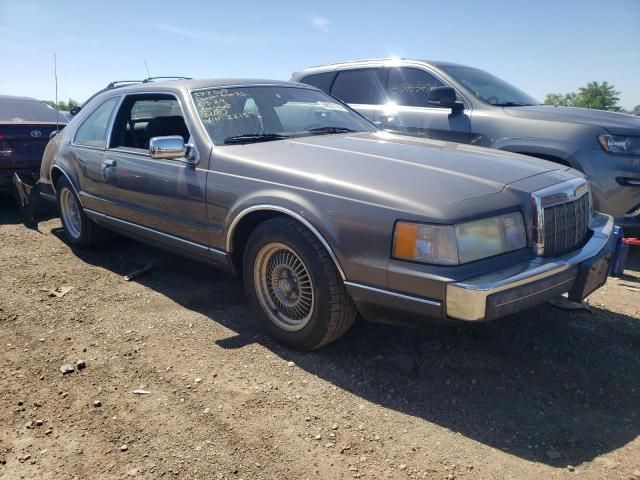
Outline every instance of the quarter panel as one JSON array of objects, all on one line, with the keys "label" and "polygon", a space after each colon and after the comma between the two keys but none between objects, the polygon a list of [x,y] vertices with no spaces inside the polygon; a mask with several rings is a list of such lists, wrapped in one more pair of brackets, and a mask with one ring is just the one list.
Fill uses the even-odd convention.
[{"label": "quarter panel", "polygon": [[60,168],[67,176],[75,188],[79,196],[81,203],[85,208],[96,209],[100,207],[99,195],[100,183],[99,174],[103,156],[103,150],[66,144],[60,150],[54,160],[54,166]]}]

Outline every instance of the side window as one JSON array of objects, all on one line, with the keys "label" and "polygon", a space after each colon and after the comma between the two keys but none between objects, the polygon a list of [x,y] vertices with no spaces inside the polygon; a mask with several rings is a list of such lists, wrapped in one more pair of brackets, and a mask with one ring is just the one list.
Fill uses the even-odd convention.
[{"label": "side window", "polygon": [[117,98],[111,98],[104,102],[89,115],[78,129],[75,135],[74,142],[78,144],[103,148],[105,147],[107,132],[111,115],[118,100]]},{"label": "side window", "polygon": [[323,73],[312,74],[302,78],[299,82],[313,86],[322,90],[328,93],[333,79],[336,72],[321,72]]},{"label": "side window", "polygon": [[381,99],[383,90],[379,69],[372,68],[366,69],[347,70],[338,72],[336,79],[331,90],[331,94],[347,103],[354,104],[368,104],[373,105],[381,103]]},{"label": "side window", "polygon": [[443,86],[443,83],[433,76],[422,70],[414,68],[392,68],[389,72],[387,88],[387,94],[390,101],[402,106],[408,106],[421,107],[432,106],[427,103],[427,97],[430,90],[434,87]]},{"label": "side window", "polygon": [[144,150],[148,150],[151,138],[165,136],[181,136],[186,144],[189,140],[190,134],[186,125],[180,105],[176,98],[168,94],[134,94],[126,97],[122,104],[115,121],[111,141],[110,148],[116,148],[120,147]]}]

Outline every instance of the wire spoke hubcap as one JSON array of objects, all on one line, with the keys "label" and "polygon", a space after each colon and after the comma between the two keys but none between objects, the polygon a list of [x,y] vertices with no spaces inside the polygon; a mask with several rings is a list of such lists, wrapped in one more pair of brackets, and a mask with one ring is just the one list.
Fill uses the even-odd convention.
[{"label": "wire spoke hubcap", "polygon": [[81,224],[80,209],[74,194],[68,188],[64,188],[60,193],[60,203],[62,220],[67,231],[73,238],[79,238],[81,233]]},{"label": "wire spoke hubcap", "polygon": [[282,328],[289,331],[296,331],[305,327],[311,319],[314,305],[314,287],[307,267],[297,254],[289,247],[280,243],[271,243],[264,246],[259,252],[255,260],[254,277],[254,286],[261,305],[272,321]]}]

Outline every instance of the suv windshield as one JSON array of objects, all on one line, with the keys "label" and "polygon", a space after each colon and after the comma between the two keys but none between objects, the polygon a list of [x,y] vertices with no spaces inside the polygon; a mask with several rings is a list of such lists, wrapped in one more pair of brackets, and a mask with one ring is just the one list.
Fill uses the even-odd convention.
[{"label": "suv windshield", "polygon": [[527,106],[541,104],[537,100],[510,84],[489,73],[479,69],[469,67],[453,65],[443,65],[439,67],[469,90],[469,92],[479,99],[492,105],[499,106]]},{"label": "suv windshield", "polygon": [[248,87],[214,88],[195,91],[192,95],[198,113],[215,146],[281,140],[286,138],[316,135],[327,135],[354,132],[376,131],[375,127],[350,109],[323,92],[307,88],[283,86],[246,86]]}]

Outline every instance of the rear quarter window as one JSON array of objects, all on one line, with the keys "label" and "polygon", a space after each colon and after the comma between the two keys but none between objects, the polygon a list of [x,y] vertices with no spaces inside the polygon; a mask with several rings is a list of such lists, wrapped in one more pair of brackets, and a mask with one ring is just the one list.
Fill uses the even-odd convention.
[{"label": "rear quarter window", "polygon": [[339,71],[331,89],[331,94],[347,103],[358,104],[368,104],[373,105],[381,103],[383,95],[383,85],[381,79],[381,74],[380,69],[370,68],[368,69],[359,69]]},{"label": "rear quarter window", "polygon": [[110,98],[103,103],[92,112],[84,121],[78,129],[75,135],[74,141],[76,144],[104,148],[106,144],[106,140],[109,124],[113,111],[118,100],[117,98]]},{"label": "rear quarter window", "polygon": [[320,73],[308,75],[302,78],[299,82],[313,86],[322,90],[328,93],[330,89],[333,79],[335,75],[335,72],[323,72]]}]

